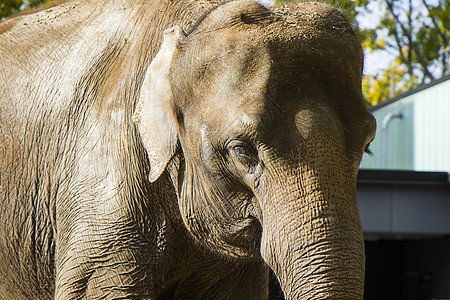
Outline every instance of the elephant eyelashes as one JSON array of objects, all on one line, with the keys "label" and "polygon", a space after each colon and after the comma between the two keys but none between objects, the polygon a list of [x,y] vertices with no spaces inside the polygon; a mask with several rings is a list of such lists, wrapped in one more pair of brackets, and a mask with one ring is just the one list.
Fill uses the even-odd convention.
[{"label": "elephant eyelashes", "polygon": [[244,165],[250,168],[254,166],[258,163],[258,154],[256,149],[246,143],[242,142],[232,142],[230,146],[232,152],[239,162]]},{"label": "elephant eyelashes", "polygon": [[374,155],[370,148],[370,142],[366,147],[364,151],[364,152],[370,156],[373,156]]}]

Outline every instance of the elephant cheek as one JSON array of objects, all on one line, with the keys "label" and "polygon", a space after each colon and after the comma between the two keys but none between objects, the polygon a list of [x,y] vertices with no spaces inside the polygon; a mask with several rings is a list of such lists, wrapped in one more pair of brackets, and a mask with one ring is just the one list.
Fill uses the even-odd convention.
[{"label": "elephant cheek", "polygon": [[269,195],[262,207],[263,213],[263,232],[261,244],[261,254],[264,259],[274,271],[278,278],[287,299],[316,299],[320,298],[341,299],[362,299],[363,295],[365,258],[362,232],[356,204],[356,197],[341,190],[336,192],[335,185],[331,187],[322,186],[319,182],[310,183],[311,190],[302,189],[299,184],[283,185],[284,189],[273,198]]}]

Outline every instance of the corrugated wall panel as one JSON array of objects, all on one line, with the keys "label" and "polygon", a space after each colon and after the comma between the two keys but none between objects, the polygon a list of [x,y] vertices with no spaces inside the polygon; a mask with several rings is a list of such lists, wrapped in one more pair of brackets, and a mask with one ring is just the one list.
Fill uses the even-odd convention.
[{"label": "corrugated wall panel", "polygon": [[[414,114],[414,107],[412,99],[406,97],[405,99],[394,103],[388,106],[382,108],[373,113],[377,121],[377,134],[375,139],[371,144],[370,148],[374,155],[372,157],[365,154],[361,164],[361,168],[376,169],[380,169],[382,166],[383,155],[387,165],[386,169],[410,170],[414,168],[414,136],[413,132]],[[387,129],[383,134],[382,125],[383,121],[387,115],[395,112],[402,112],[402,118],[392,118],[388,124]],[[383,154],[382,147],[382,135],[386,133],[386,147],[387,151]]]},{"label": "corrugated wall panel", "polygon": [[415,150],[416,154],[415,159],[415,170],[438,171],[445,171],[450,172],[450,80],[447,81],[419,93],[415,105]]},{"label": "corrugated wall panel", "polygon": [[446,171],[450,173],[450,79],[443,82],[407,96],[386,106],[380,108],[373,112],[377,120],[377,135],[370,147],[375,156],[371,157],[365,154],[361,164],[361,168],[374,169],[380,169],[383,156],[381,146],[382,134],[381,125],[385,117],[392,112],[401,111],[403,115],[402,119],[395,118],[390,121],[387,131],[387,169],[415,170],[420,171]]}]

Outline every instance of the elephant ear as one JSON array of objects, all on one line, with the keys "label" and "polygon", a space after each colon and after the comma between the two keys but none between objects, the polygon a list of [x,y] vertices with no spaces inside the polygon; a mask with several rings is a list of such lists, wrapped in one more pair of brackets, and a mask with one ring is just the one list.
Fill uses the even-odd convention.
[{"label": "elephant ear", "polygon": [[137,124],[144,146],[147,151],[150,163],[149,181],[153,182],[158,179],[173,156],[175,152],[178,139],[178,128],[173,106],[173,98],[168,75],[170,66],[174,56],[176,54],[180,41],[184,34],[180,27],[176,26],[164,31],[164,40],[160,49],[147,70],[143,83],[139,100],[132,119]]}]

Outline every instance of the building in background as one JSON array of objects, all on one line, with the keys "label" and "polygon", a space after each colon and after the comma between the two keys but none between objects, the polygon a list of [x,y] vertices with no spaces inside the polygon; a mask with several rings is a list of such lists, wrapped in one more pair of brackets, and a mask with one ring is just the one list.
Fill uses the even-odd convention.
[{"label": "building in background", "polygon": [[449,181],[450,165],[450,75],[441,79],[398,96],[371,109],[377,121],[377,135],[370,147],[373,155],[364,155],[361,165],[358,181],[358,202],[363,230],[366,242],[366,284],[365,299],[450,299],[450,185]]},{"label": "building in background", "polygon": [[361,169],[385,169],[427,171],[444,171],[450,174],[450,75],[441,79],[418,88],[375,106],[371,110],[377,121],[377,136],[370,146],[373,156],[364,155],[361,165]]}]

